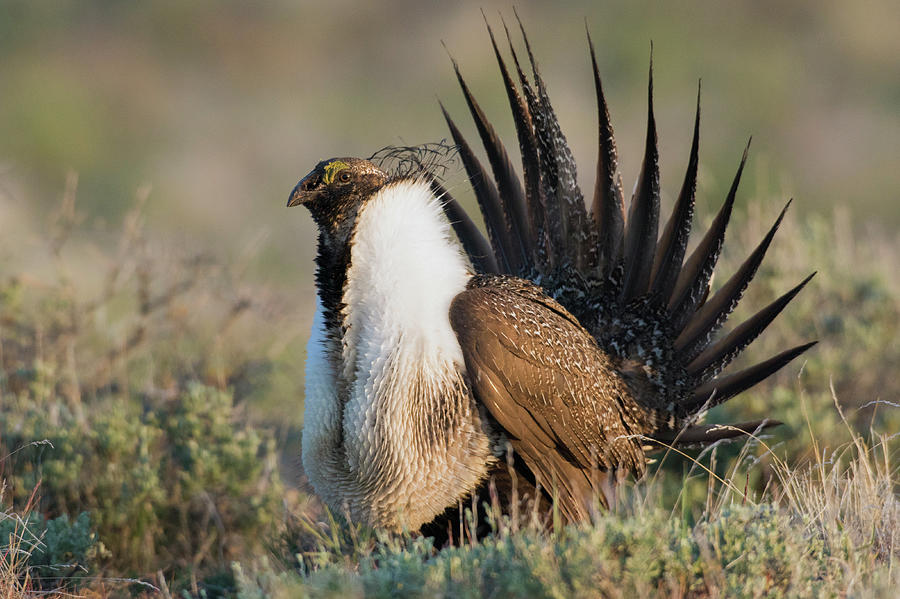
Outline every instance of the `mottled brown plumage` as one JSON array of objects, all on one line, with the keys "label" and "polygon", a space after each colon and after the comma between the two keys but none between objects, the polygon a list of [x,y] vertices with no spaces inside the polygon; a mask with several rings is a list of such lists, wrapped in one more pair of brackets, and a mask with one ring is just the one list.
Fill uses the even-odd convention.
[{"label": "mottled brown plumage", "polygon": [[654,428],[655,415],[635,402],[632,391],[609,357],[572,314],[532,283],[512,277],[482,276],[472,278],[466,290],[455,297],[450,307],[450,321],[460,341],[473,392],[500,426],[511,445],[545,489],[559,489],[563,514],[572,521],[588,517],[595,498],[607,502],[617,470],[642,474],[645,462],[641,434]]}]

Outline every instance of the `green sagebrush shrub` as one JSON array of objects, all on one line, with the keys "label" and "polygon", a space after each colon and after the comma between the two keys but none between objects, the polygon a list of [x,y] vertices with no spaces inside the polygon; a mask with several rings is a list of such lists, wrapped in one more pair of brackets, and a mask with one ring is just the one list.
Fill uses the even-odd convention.
[{"label": "green sagebrush shrub", "polygon": [[85,577],[95,571],[98,563],[108,553],[93,530],[90,514],[83,512],[71,521],[66,514],[49,520],[34,512],[30,512],[22,517],[5,513],[0,516],[0,553],[9,557],[13,551],[17,557],[7,559],[7,564],[14,563],[20,576],[27,576],[31,584],[42,590],[76,589],[82,586]]},{"label": "green sagebrush shrub", "polygon": [[766,504],[752,505],[731,505],[692,526],[662,510],[654,509],[626,516],[605,514],[593,525],[568,528],[553,537],[530,528],[513,534],[501,533],[468,546],[448,548],[434,554],[427,539],[417,538],[379,544],[368,554],[351,563],[334,554],[332,561],[306,573],[279,572],[265,563],[256,568],[234,566],[239,598],[256,599],[267,597],[501,597],[555,598],[634,597],[819,597],[840,596],[852,575],[843,566],[856,550],[834,545],[801,515]]},{"label": "green sagebrush shrub", "polygon": [[[107,578],[165,576],[176,593],[190,584],[225,572],[230,581],[229,561],[255,553],[282,521],[282,492],[272,434],[248,424],[259,396],[271,392],[253,373],[269,371],[275,328],[289,340],[293,330],[280,324],[266,327],[272,316],[266,293],[250,293],[227,268],[206,255],[175,251],[147,242],[140,225],[141,198],[124,222],[117,251],[96,244],[77,228],[73,184],[49,228],[47,261],[55,270],[47,276],[14,272],[15,265],[0,261],[0,478],[6,485],[3,498],[10,514],[30,510],[50,519],[89,512],[91,525],[110,553],[94,567]],[[104,257],[86,266],[78,259],[86,254]],[[291,387],[273,395],[295,397],[300,392]]]},{"label": "green sagebrush shrub", "polygon": [[11,457],[6,466],[6,477],[16,497],[23,498],[39,483],[39,510],[51,516],[88,511],[111,556],[109,565],[117,572],[150,573],[160,569],[178,572],[192,568],[219,569],[248,550],[256,549],[280,520],[281,486],[277,472],[274,442],[270,437],[236,421],[230,393],[197,383],[189,383],[172,398],[145,405],[110,397],[97,405],[80,421],[61,409],[55,423],[48,420],[46,406],[26,406],[4,415],[1,432],[6,448],[22,446],[34,439],[47,439],[52,445],[29,447]]}]

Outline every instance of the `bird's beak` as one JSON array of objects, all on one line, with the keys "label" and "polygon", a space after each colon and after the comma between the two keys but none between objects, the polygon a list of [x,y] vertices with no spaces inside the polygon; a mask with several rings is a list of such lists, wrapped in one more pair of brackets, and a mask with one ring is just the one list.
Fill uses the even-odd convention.
[{"label": "bird's beak", "polygon": [[304,181],[300,181],[294,188],[291,193],[289,199],[287,203],[287,207],[291,207],[299,205],[303,203],[307,194],[306,190],[303,189],[303,185]]},{"label": "bird's beak", "polygon": [[287,207],[291,207],[303,204],[317,196],[319,192],[313,189],[315,181],[315,175],[311,173],[298,182],[292,191],[288,200]]}]

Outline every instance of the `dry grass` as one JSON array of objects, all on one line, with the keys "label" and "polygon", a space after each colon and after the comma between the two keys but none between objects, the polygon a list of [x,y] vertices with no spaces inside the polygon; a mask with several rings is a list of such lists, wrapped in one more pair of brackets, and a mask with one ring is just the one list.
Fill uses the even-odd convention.
[{"label": "dry grass", "polygon": [[30,574],[27,568],[28,551],[24,539],[27,532],[24,522],[17,514],[3,511],[0,515],[0,521],[13,519],[17,522],[13,532],[7,539],[0,540],[0,589],[0,599],[13,599],[28,596],[32,589]]},{"label": "dry grass", "polygon": [[900,483],[900,467],[894,462],[897,458],[897,435],[871,432],[868,439],[857,433],[845,419],[837,396],[833,394],[835,408],[847,426],[851,441],[835,448],[825,447],[814,437],[810,437],[816,459],[806,467],[792,468],[782,462],[779,466],[780,501],[808,518],[806,525],[831,541],[848,543],[862,562],[845,562],[850,578],[863,586],[877,563],[887,567],[888,579],[900,581],[900,532],[900,499],[897,494]]},{"label": "dry grass", "polygon": [[275,567],[266,559],[235,571],[244,597],[284,596],[465,597],[494,596],[549,597],[706,597],[735,596],[836,597],[890,597],[900,583],[900,505],[896,493],[900,480],[895,462],[899,448],[896,439],[874,434],[868,441],[847,424],[848,441],[835,448],[825,448],[813,437],[817,458],[806,465],[792,465],[775,457],[774,478],[761,494],[748,487],[748,471],[759,467],[759,456],[774,453],[762,438],[744,445],[739,458],[719,475],[714,450],[690,460],[706,487],[706,499],[699,505],[686,505],[684,496],[667,497],[663,471],[628,488],[615,511],[588,525],[552,531],[526,514],[506,516],[495,506],[488,506],[495,533],[481,540],[470,534],[459,547],[436,552],[428,540],[411,536],[395,537],[341,524],[324,512],[319,516],[306,513],[291,531],[304,547],[293,546],[299,561],[286,560]]}]

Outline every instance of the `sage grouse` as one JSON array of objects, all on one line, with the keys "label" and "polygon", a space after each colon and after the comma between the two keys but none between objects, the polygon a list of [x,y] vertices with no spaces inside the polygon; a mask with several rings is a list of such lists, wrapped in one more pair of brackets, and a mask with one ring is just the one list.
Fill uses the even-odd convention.
[{"label": "sage grouse", "polygon": [[615,145],[592,44],[588,36],[598,105],[599,147],[595,186],[589,209],[576,182],[576,168],[526,39],[531,78],[526,75],[510,41],[517,86],[490,32],[517,131],[523,174],[519,179],[507,153],[453,62],[457,77],[490,164],[487,171],[444,109],[445,118],[484,217],[487,241],[457,202],[426,172],[398,175],[368,159],[334,158],[322,161],[293,189],[287,206],[305,205],[318,227],[316,309],[308,349],[302,459],[310,483],[329,507],[357,522],[389,529],[417,529],[484,487],[493,474],[508,471],[507,447],[520,477],[552,496],[566,522],[586,519],[597,504],[608,504],[617,481],[628,472],[638,477],[645,470],[647,441],[703,443],[740,435],[771,424],[769,420],[719,427],[694,425],[697,414],[730,398],[768,377],[813,344],[801,345],[732,374],[718,376],[804,286],[808,278],[724,336],[715,336],[759,267],[785,211],[735,273],[710,297],[710,282],[731,213],[747,150],[722,207],[692,253],[685,260],[694,204],[698,158],[699,99],[686,175],[672,213],[658,237],[660,190],[651,72],[647,137],[643,163],[626,216]]}]

